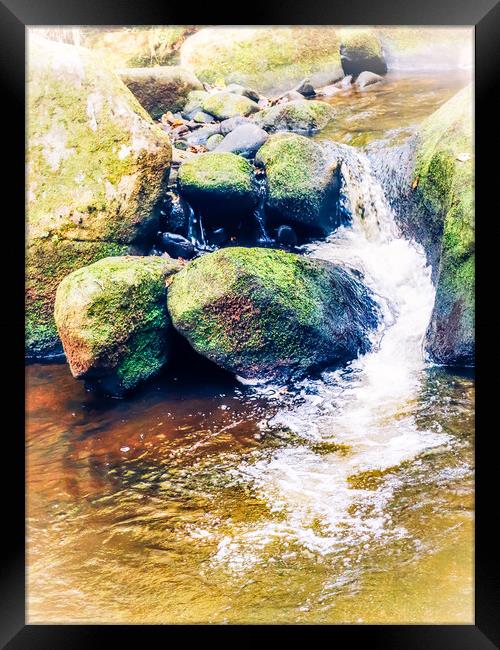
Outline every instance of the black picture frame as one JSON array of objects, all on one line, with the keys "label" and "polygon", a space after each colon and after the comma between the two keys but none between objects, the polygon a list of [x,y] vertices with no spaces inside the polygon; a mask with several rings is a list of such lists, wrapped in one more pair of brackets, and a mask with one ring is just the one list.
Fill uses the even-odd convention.
[{"label": "black picture frame", "polygon": [[[11,258],[3,284],[4,318],[0,321],[11,360],[5,367],[8,374],[8,411],[16,417],[3,431],[4,471],[4,498],[13,509],[6,517],[2,537],[0,600],[0,647],[30,649],[85,648],[93,646],[115,647],[124,640],[147,647],[155,641],[171,641],[173,632],[184,641],[193,641],[199,632],[207,642],[218,633],[237,641],[241,626],[143,626],[25,625],[24,490],[24,324],[23,301],[24,267],[24,193],[24,159],[25,25],[141,24],[213,24],[219,21],[225,24],[465,25],[475,26],[476,42],[476,214],[480,223],[476,243],[479,250],[477,308],[478,335],[477,348],[476,527],[475,556],[476,592],[475,625],[381,625],[317,626],[336,644],[353,643],[362,647],[405,650],[485,650],[500,646],[498,552],[495,531],[497,520],[494,497],[498,492],[496,477],[496,457],[492,447],[499,427],[488,423],[485,411],[495,403],[494,384],[485,375],[492,361],[491,338],[486,333],[488,294],[487,282],[494,274],[494,230],[499,231],[495,196],[494,167],[489,164],[488,152],[494,144],[495,111],[494,90],[498,77],[500,18],[500,5],[493,0],[353,0],[347,3],[306,3],[295,0],[287,4],[257,0],[243,7],[237,21],[231,11],[220,4],[204,7],[168,7],[157,1],[102,0],[0,0],[0,26],[1,40],[0,75],[5,115],[2,123],[7,164],[2,174],[4,180],[4,224],[8,223],[9,243],[4,245]],[[275,626],[255,626],[271,632]]]}]

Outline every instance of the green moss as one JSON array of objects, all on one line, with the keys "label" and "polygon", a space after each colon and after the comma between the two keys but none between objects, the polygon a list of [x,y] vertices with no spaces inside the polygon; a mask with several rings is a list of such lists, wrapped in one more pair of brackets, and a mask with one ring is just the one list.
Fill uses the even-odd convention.
[{"label": "green moss", "polygon": [[335,115],[335,111],[333,107],[325,102],[313,100],[295,100],[287,103],[277,105],[259,112],[253,118],[256,124],[265,129],[271,131],[294,131],[302,133],[311,133],[316,132],[324,128]]},{"label": "green moss", "polygon": [[472,85],[462,90],[425,121],[421,129],[414,176],[416,215],[423,220],[423,229],[428,223],[439,222],[442,234],[435,306],[427,338],[427,347],[433,359],[439,362],[453,365],[474,363],[474,250],[475,232],[474,209],[474,177],[472,131]]},{"label": "green moss", "polygon": [[383,58],[381,44],[378,35],[371,30],[361,29],[348,29],[340,31],[340,38],[346,52],[347,56],[359,59]]},{"label": "green moss", "polygon": [[271,211],[276,213],[276,219],[284,219],[288,222],[309,226],[312,230],[326,231],[331,230],[334,225],[334,194],[336,190],[335,175],[337,165],[327,162],[319,145],[308,138],[299,135],[283,133],[271,136],[259,151],[257,159],[265,165],[268,185],[268,204]]},{"label": "green moss", "polygon": [[168,331],[170,322],[166,307],[166,279],[181,268],[178,263],[167,258],[137,257],[128,256],[107,258],[71,273],[58,286],[55,303],[55,320],[73,375],[78,378],[97,380],[117,393],[128,390],[158,371],[168,359]]},{"label": "green moss", "polygon": [[244,96],[228,92],[222,92],[210,95],[202,101],[202,107],[204,111],[212,115],[219,120],[223,120],[238,116],[247,116],[258,111],[258,107],[256,103]]},{"label": "green moss", "polygon": [[227,83],[236,82],[265,93],[288,90],[307,76],[312,76],[312,83],[328,83],[342,77],[339,52],[339,39],[336,30],[328,27],[226,28],[205,28],[186,40],[181,49],[182,64],[191,65],[200,79],[212,83],[224,78]]},{"label": "green moss", "polygon": [[[226,248],[194,261],[174,278],[168,294],[168,307],[175,327],[185,336],[196,350],[222,366],[246,377],[262,377],[302,373],[308,368],[348,353],[348,337],[333,336],[330,328],[342,328],[342,322],[347,326],[346,314],[353,328],[360,327],[359,316],[362,312],[368,323],[367,308],[359,294],[360,288],[349,275],[327,263],[275,250],[238,248]],[[356,345],[367,346],[359,331],[356,335]]]}]

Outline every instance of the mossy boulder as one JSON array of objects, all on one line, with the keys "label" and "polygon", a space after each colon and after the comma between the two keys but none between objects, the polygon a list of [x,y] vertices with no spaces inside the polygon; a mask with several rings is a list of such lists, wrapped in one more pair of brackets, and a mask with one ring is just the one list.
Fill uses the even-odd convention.
[{"label": "mossy boulder", "polygon": [[202,111],[202,105],[204,100],[209,97],[209,93],[203,90],[191,90],[188,94],[186,103],[183,108],[182,114],[187,117],[191,117],[198,112]]},{"label": "mossy boulder", "polygon": [[182,267],[179,263],[169,258],[129,256],[106,258],[70,273],[58,286],[55,302],[55,321],[73,377],[94,383],[105,391],[114,395],[122,395],[156,373],[168,362],[170,351],[171,325],[166,306],[167,285],[168,278]]},{"label": "mossy boulder", "polygon": [[369,348],[368,330],[377,323],[375,306],[363,284],[350,271],[326,261],[309,258],[277,250],[235,247],[222,249],[195,260],[174,277],[168,293],[168,307],[174,326],[189,342],[195,350],[220,366],[247,380],[285,379],[299,377],[314,369],[352,359]]},{"label": "mossy boulder", "polygon": [[358,76],[362,71],[367,71],[382,75],[387,72],[387,67],[382,50],[381,43],[378,36],[373,30],[363,29],[356,30],[352,29],[347,29],[340,32],[341,41],[340,52],[343,69],[346,75]]},{"label": "mossy boulder", "polygon": [[475,365],[475,231],[474,204],[473,119],[472,115],[473,105],[472,86],[468,86],[446,103],[426,120],[420,129],[413,178],[415,208],[413,212],[421,221],[421,228],[427,227],[433,232],[441,230],[441,247],[437,272],[437,284],[435,304],[426,339],[426,347],[433,361],[447,365]]},{"label": "mossy boulder", "polygon": [[188,36],[197,30],[194,26],[130,27],[104,28],[97,28],[91,27],[82,29],[81,44],[98,52],[100,56],[105,58],[108,63],[115,68],[163,66],[178,62],[179,56],[179,50],[181,45]]},{"label": "mossy boulder", "polygon": [[30,39],[28,51],[27,252],[26,346],[28,355],[38,357],[61,351],[53,318],[53,302],[57,283],[70,271],[106,256],[141,250],[156,227],[155,207],[167,184],[171,157],[171,147],[167,136],[151,119],[119,78],[105,66],[97,55],[85,49],[34,37]]},{"label": "mossy boulder", "polygon": [[233,153],[223,152],[209,152],[194,157],[179,167],[178,184],[180,193],[194,208],[200,211],[205,219],[213,225],[221,225],[233,222],[251,212],[256,202],[253,167],[249,162],[242,157]]},{"label": "mossy boulder", "polygon": [[302,231],[307,235],[324,235],[330,232],[338,225],[337,208],[339,189],[339,167],[336,161],[326,156],[321,145],[301,135],[285,133],[273,135],[258,151],[256,161],[265,167],[268,189],[266,206],[269,222],[290,224]]},{"label": "mossy boulder", "polygon": [[257,125],[266,130],[271,132],[280,131],[291,131],[306,134],[311,134],[319,131],[326,127],[330,120],[335,117],[335,111],[333,107],[325,102],[314,100],[299,99],[265,109],[253,116],[253,120]]},{"label": "mossy boulder", "polygon": [[181,111],[185,107],[190,92],[203,90],[202,84],[190,70],[177,66],[164,66],[151,68],[130,68],[119,70],[118,73],[125,84],[151,116],[156,119],[168,111],[175,112]]},{"label": "mossy boulder", "polygon": [[203,100],[202,107],[204,111],[212,115],[219,120],[224,120],[239,116],[246,117],[259,111],[258,105],[247,97],[243,95],[235,94],[231,92],[219,92],[211,94]]},{"label": "mossy boulder", "polygon": [[249,86],[264,94],[283,92],[295,86],[305,77],[309,77],[313,85],[318,86],[336,81],[343,76],[339,51],[340,40],[337,31],[330,27],[262,27],[242,28],[217,27],[202,29],[185,40],[181,48],[181,64],[193,67],[198,78],[209,83],[213,83],[222,78],[228,83],[234,82],[245,86]]}]

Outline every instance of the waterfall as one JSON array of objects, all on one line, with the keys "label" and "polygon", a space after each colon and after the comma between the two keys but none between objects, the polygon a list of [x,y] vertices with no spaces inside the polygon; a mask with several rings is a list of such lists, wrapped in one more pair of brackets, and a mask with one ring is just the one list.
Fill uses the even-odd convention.
[{"label": "waterfall", "polygon": [[[236,472],[242,482],[251,485],[273,512],[280,512],[281,520],[244,527],[234,536],[222,539],[214,562],[223,561],[230,569],[241,570],[259,560],[259,551],[279,540],[304,547],[310,552],[324,554],[366,544],[386,543],[391,538],[405,536],[406,531],[392,524],[386,507],[394,492],[394,484],[389,481],[377,491],[351,487],[350,477],[366,471],[380,472],[413,460],[420,454],[445,443],[448,437],[437,431],[422,431],[416,426],[412,408],[417,398],[425,365],[422,344],[433,306],[434,290],[424,252],[419,246],[401,236],[383,189],[373,174],[368,156],[351,147],[325,143],[331,155],[340,158],[342,179],[341,200],[350,219],[325,241],[308,246],[307,254],[360,270],[378,302],[383,316],[379,329],[373,333],[372,350],[339,370],[324,372],[321,379],[306,379],[299,387],[299,399],[286,406],[271,420],[263,425],[263,435],[272,435],[273,430],[288,431],[305,443],[258,454],[252,460],[242,463]],[[319,454],[314,448],[314,444],[340,444],[346,451]],[[255,390],[274,390],[269,387]]]}]

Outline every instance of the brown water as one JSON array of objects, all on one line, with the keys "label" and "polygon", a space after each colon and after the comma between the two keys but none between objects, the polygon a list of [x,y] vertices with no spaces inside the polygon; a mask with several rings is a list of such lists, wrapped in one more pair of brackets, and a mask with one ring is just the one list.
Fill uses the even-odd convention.
[{"label": "brown water", "polygon": [[[419,344],[432,306],[433,290],[422,255],[393,234],[366,233],[355,223],[310,254],[359,261],[369,281],[387,303],[384,324],[372,352],[340,372],[328,372],[292,388],[244,386],[224,374],[193,367],[152,381],[127,400],[107,399],[87,391],[72,378],[66,365],[27,366],[27,447],[28,620],[32,622],[241,623],[473,623],[473,494],[474,380],[470,373],[454,373],[424,365]],[[325,136],[348,142],[384,137],[395,128],[410,126],[434,110],[466,82],[448,74],[443,80],[394,79],[382,90],[335,98],[345,115]],[[380,213],[386,209],[375,185],[370,194]],[[368,174],[360,182],[376,183]],[[358,127],[348,116],[358,114]]]}]

